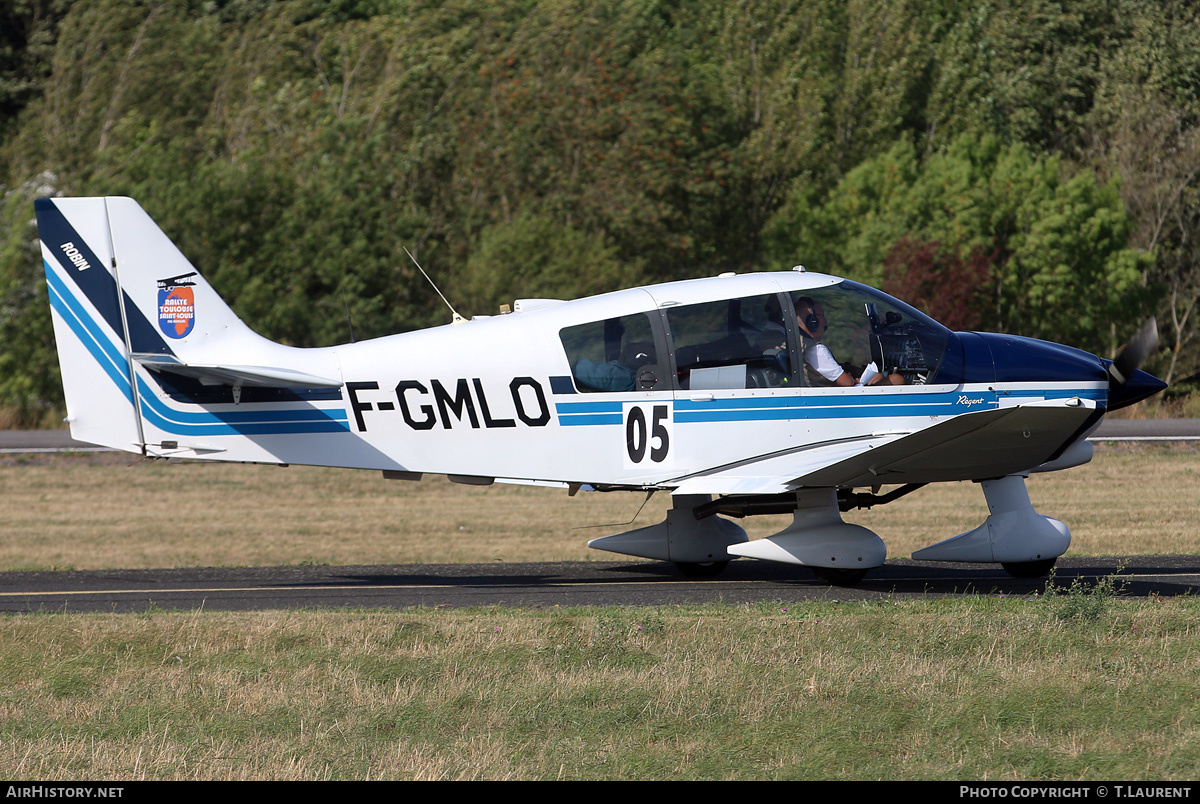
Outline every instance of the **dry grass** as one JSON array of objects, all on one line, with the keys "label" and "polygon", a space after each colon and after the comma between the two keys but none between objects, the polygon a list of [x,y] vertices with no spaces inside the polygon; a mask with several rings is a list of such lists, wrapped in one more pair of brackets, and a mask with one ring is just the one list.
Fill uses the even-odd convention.
[{"label": "dry grass", "polygon": [[[586,540],[628,529],[623,524],[575,530],[578,526],[628,522],[641,504],[641,495],[582,493],[570,499],[564,491],[517,486],[468,487],[435,478],[416,483],[383,480],[378,473],[335,469],[135,461],[126,455],[10,455],[0,462],[0,527],[7,536],[0,545],[0,569],[45,568],[124,568],[234,565],[507,562],[611,559],[611,554],[588,550]],[[1039,510],[1072,526],[1074,554],[1111,554],[1196,552],[1194,537],[1200,493],[1200,450],[1189,448],[1100,446],[1092,463],[1074,470],[1031,477],[1030,494]],[[854,512],[846,517],[880,532],[894,558],[976,526],[987,514],[982,492],[971,483],[930,486],[886,507]],[[756,539],[786,526],[788,517],[755,517],[740,521]],[[670,500],[662,493],[652,498],[636,524],[660,521]]]},{"label": "dry grass", "polygon": [[1108,417],[1120,419],[1162,419],[1185,418],[1200,418],[1200,393],[1194,392],[1183,394],[1168,393],[1157,395],[1128,407],[1109,413]]},{"label": "dry grass", "polygon": [[788,611],[777,605],[655,610],[194,614],[33,616],[0,620],[0,773],[11,779],[428,779],[871,778],[1020,779],[1192,778],[1200,755],[1200,722],[1192,698],[1200,660],[1195,600],[1115,604],[1102,622],[1064,625],[1030,601],[980,599],[949,606],[926,603],[813,604]]}]

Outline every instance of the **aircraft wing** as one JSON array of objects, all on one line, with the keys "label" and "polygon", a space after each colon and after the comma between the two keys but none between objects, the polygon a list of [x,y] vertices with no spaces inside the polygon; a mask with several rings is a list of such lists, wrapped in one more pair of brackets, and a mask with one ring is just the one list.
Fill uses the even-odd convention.
[{"label": "aircraft wing", "polygon": [[344,384],[339,380],[322,377],[293,370],[269,367],[201,364],[181,362],[171,356],[155,354],[133,354],[134,360],[152,371],[169,373],[194,378],[206,385],[215,385],[284,388],[339,388]]},{"label": "aircraft wing", "polygon": [[805,447],[713,469],[678,479],[672,494],[770,494],[787,492],[803,487],[868,486],[993,478],[1028,471],[1050,460],[1065,445],[1074,440],[1096,411],[1094,402],[1075,398],[963,414],[910,433],[887,433]]}]

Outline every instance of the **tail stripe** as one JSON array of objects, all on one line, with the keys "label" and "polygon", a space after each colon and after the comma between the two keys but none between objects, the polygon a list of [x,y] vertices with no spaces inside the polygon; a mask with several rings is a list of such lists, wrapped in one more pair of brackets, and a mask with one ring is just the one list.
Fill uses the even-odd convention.
[{"label": "tail stripe", "polygon": [[[38,214],[39,236],[73,282],[88,299],[107,323],[119,341],[124,343],[126,331],[118,304],[118,289],[117,282],[106,266],[49,199],[39,199],[34,203]],[[171,348],[127,294],[121,291],[133,352],[175,354]],[[81,254],[82,261],[78,264],[69,259],[67,252],[61,247],[68,243]],[[64,297],[75,296],[64,289],[59,292]],[[80,270],[80,265],[89,265],[86,269]]]},{"label": "tail stripe", "polygon": [[106,335],[100,327],[95,324],[92,318],[49,264],[45,263],[46,272],[48,283],[58,295],[62,302],[70,308],[74,318],[96,342],[115,366],[126,366],[126,360],[121,348],[113,343],[110,337]]},{"label": "tail stripe", "polygon": [[[142,412],[147,421],[163,431],[175,434],[194,436],[215,435],[274,435],[310,433],[336,433],[349,431],[344,411],[340,411],[342,422],[329,417],[324,420],[304,423],[289,423],[266,420],[256,421],[230,421],[225,413],[217,415],[199,413],[195,414],[183,414],[165,407],[139,376],[138,383],[140,397],[143,402]],[[197,423],[171,421],[172,418],[185,417],[198,419]]]},{"label": "tail stripe", "polygon": [[132,405],[133,398],[124,359],[120,352],[82,309],[77,300],[66,291],[50,265],[46,262],[45,267],[47,277],[50,303],[101,367]]},{"label": "tail stripe", "polygon": [[175,352],[170,347],[156,328],[131,298],[122,291],[131,348],[132,352],[162,354],[175,356]]},{"label": "tail stripe", "polygon": [[[61,266],[64,272],[88,299],[120,340],[124,343],[124,333],[116,283],[106,263],[97,256],[50,199],[36,199],[35,204],[40,238]],[[66,246],[74,248],[83,259],[78,264],[68,258]]]}]

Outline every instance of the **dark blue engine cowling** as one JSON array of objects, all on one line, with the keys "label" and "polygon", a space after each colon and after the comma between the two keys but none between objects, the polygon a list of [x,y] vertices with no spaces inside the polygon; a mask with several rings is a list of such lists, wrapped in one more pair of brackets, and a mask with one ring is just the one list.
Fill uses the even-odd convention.
[{"label": "dark blue engine cowling", "polygon": [[995,373],[995,382],[1107,382],[1109,378],[1104,361],[1094,355],[1082,350],[1051,342],[1013,335],[992,333],[970,333],[984,341],[990,351]]},{"label": "dark blue engine cowling", "polygon": [[1166,387],[1166,383],[1139,369],[1123,383],[1113,382],[1108,369],[1111,362],[1080,349],[1031,338],[995,333],[956,332],[952,337],[935,382],[991,382],[1105,382],[1109,384],[1107,400],[1101,401],[1101,407],[1109,411],[1124,407],[1151,396]]}]

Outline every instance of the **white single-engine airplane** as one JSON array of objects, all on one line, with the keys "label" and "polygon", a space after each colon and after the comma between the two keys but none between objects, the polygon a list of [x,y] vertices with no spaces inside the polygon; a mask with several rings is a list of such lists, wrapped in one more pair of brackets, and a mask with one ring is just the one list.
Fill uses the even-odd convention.
[{"label": "white single-engine airplane", "polygon": [[[259,337],[240,320],[134,200],[110,197],[37,200],[36,211],[72,437],[150,457],[380,469],[387,478],[414,480],[429,472],[464,483],[518,482],[591,490],[667,490],[674,504],[662,523],[590,541],[598,549],[672,562],[688,575],[713,575],[738,556],[804,565],[832,584],[853,584],[885,560],[886,546],[874,532],[842,521],[841,511],[885,503],[930,482],[972,480],[981,483],[991,513],[979,527],[913,553],[923,560],[999,563],[1014,576],[1042,576],[1070,546],[1068,527],[1033,510],[1024,483],[1028,474],[1087,463],[1093,452],[1086,439],[1107,412],[1149,396],[1165,385],[1139,368],[1157,337],[1146,327],[1114,362],[1058,344],[1007,335],[950,331],[916,309],[862,284],[803,270],[715,277],[625,290],[573,301],[521,298],[510,313],[329,348],[293,348]],[[793,524],[769,538],[753,541],[728,517],[793,512]]]}]

